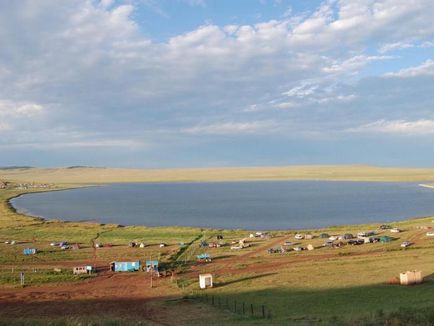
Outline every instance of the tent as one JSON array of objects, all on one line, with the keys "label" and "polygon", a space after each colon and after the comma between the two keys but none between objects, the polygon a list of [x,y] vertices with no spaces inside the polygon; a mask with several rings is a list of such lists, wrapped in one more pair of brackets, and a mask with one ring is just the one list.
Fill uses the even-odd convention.
[{"label": "tent", "polygon": [[33,255],[37,253],[37,250],[34,248],[27,248],[23,249],[23,254],[26,255]]},{"label": "tent", "polygon": [[378,238],[380,239],[378,240],[382,243],[385,243],[390,242],[394,240],[395,240],[395,238],[387,236],[382,236]]}]

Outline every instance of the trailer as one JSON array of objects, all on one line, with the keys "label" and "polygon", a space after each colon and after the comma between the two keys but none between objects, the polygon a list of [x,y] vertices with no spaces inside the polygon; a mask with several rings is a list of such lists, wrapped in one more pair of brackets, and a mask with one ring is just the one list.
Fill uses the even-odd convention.
[{"label": "trailer", "polygon": [[135,272],[140,270],[140,265],[141,267],[140,261],[135,261],[131,262],[114,262],[110,263],[110,270],[114,272]]}]

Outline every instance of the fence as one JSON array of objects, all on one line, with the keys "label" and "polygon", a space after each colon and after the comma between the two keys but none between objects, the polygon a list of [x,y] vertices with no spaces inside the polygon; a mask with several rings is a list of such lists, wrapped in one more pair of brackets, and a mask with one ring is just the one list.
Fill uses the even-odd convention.
[{"label": "fence", "polygon": [[194,294],[192,298],[208,304],[210,304],[216,307],[229,310],[234,313],[239,314],[250,317],[262,318],[266,318],[271,319],[272,317],[271,310],[264,305],[260,305],[247,302],[238,298],[231,298],[227,296],[223,296],[203,294]]}]

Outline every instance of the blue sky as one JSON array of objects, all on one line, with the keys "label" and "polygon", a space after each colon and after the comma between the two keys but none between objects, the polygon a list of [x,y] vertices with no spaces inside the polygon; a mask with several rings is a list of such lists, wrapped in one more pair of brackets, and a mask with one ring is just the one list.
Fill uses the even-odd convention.
[{"label": "blue sky", "polygon": [[66,1],[46,0],[0,1],[0,84],[0,165],[66,166],[77,165],[157,168],[176,167],[243,166],[305,164],[370,164],[392,166],[434,166],[434,68],[434,2],[430,0],[414,0],[410,6],[405,0],[336,0],[314,1],[264,0],[85,0]]}]

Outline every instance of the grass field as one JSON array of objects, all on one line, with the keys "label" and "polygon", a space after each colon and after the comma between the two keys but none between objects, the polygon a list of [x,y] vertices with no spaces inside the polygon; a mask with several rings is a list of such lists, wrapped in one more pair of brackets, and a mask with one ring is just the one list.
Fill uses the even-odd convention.
[{"label": "grass field", "polygon": [[56,183],[72,183],[77,184],[123,182],[149,182],[204,181],[281,180],[340,180],[363,181],[416,181],[425,182],[434,181],[434,169],[402,168],[390,168],[360,165],[338,166],[321,166],[313,165],[311,166],[252,167],[214,168],[145,170],[135,169],[91,168],[82,167],[72,168],[50,168],[0,169],[0,180],[5,179],[13,181]]},{"label": "grass field", "polygon": [[[167,227],[156,228],[48,221],[17,214],[8,206],[7,199],[28,190],[0,190],[0,324],[54,322],[60,325],[143,323],[147,325],[251,325],[306,325],[317,324],[332,325],[347,324],[370,325],[385,324],[388,320],[390,325],[430,325],[434,323],[434,238],[425,236],[428,229],[434,227],[433,217],[391,223],[404,231],[397,234],[378,230],[378,224],[338,226],[319,230],[297,230],[318,236],[322,231],[334,235],[372,230],[395,237],[396,241],[338,248],[321,248],[324,239],[299,240],[300,245],[314,244],[317,250],[271,254],[267,253],[268,248],[279,246],[286,240],[294,241],[295,231],[275,231],[270,239],[249,238],[249,231]],[[103,269],[113,260],[145,260],[150,258],[159,259],[167,269],[174,271],[174,276],[155,280],[154,288],[148,287],[151,281],[147,273],[113,274]],[[421,270],[426,281],[420,285],[407,287],[387,284],[389,280],[405,270]],[[211,249],[199,248],[200,240],[215,241],[216,234],[222,234],[226,243],[247,237],[250,247],[238,251],[230,250],[230,245]],[[57,183],[56,172],[48,178],[48,171],[24,170],[17,180]],[[84,263],[96,264],[102,271],[92,277],[83,278],[72,275],[71,268]],[[215,288],[199,291],[197,276],[207,271],[214,275]],[[49,242],[62,240],[81,244],[81,250],[63,250],[51,247]],[[409,173],[402,177],[406,180],[430,181],[429,170],[413,174]],[[195,256],[206,251],[213,257],[212,263],[197,263]],[[34,256],[22,256],[22,249],[26,247],[36,247],[40,252]],[[25,271],[28,284],[23,290],[19,285],[19,271]],[[78,180],[84,183],[103,182],[90,174]],[[93,249],[92,241],[113,244],[111,248]],[[146,248],[128,248],[129,241],[145,242]],[[415,244],[404,250],[399,243],[408,239]],[[350,169],[339,173],[340,178],[351,180]],[[393,174],[381,177],[371,173],[369,178],[385,180]],[[62,182],[71,181],[72,176],[66,174],[60,177]],[[250,305],[254,305],[255,317],[249,317]],[[17,240],[17,245],[4,244],[4,240]],[[262,305],[265,309],[266,319],[261,319]],[[53,272],[54,267],[62,269],[60,273]],[[25,179],[32,172],[35,179]],[[160,242],[165,242],[168,246],[160,248]],[[58,311],[66,311],[61,318]],[[244,302],[245,316],[241,311]]]}]

